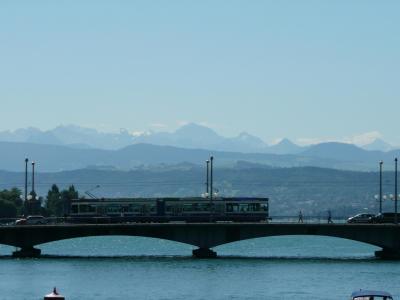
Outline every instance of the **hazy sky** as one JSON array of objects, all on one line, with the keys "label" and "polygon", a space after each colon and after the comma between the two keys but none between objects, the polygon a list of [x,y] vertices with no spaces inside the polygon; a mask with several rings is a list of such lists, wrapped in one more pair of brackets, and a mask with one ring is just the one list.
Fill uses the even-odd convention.
[{"label": "hazy sky", "polygon": [[206,124],[222,135],[233,136],[244,130],[268,141],[282,137],[294,139],[350,139],[354,136],[381,136],[389,142],[400,145],[399,125],[400,121],[400,1],[322,1],[102,1],[6,1],[0,1],[0,99],[1,107],[0,130],[13,129],[30,126],[49,129],[61,124],[74,124],[109,131],[125,128],[132,131],[155,130],[171,131],[188,121]]}]

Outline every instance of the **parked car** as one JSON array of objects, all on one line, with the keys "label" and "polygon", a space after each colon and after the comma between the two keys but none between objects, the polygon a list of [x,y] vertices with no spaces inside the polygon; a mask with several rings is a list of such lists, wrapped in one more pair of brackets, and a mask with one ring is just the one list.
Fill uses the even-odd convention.
[{"label": "parked car", "polygon": [[350,299],[353,300],[393,300],[393,298],[391,294],[387,292],[381,291],[374,291],[364,290],[361,290],[353,292]]},{"label": "parked car", "polygon": [[375,216],[374,214],[362,213],[361,213],[347,219],[347,223],[370,223],[370,219]]},{"label": "parked car", "polygon": [[28,216],[25,218],[23,218],[16,220],[15,224],[18,225],[34,225],[47,224],[47,221],[45,217],[38,215],[34,215],[32,216]]},{"label": "parked car", "polygon": [[[370,221],[372,223],[395,223],[395,213],[381,213],[371,218]],[[398,213],[397,216],[399,223],[400,221],[400,213]]]}]

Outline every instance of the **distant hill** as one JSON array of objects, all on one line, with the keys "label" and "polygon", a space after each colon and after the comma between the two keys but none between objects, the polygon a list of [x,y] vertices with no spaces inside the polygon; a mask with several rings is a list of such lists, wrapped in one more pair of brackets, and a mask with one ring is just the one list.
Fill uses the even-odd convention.
[{"label": "distant hill", "polygon": [[129,146],[119,150],[82,149],[63,146],[22,143],[0,142],[0,169],[15,171],[21,170],[24,164],[23,161],[26,156],[38,162],[37,166],[40,170],[51,172],[65,170],[72,170],[82,168],[89,166],[112,166],[118,169],[128,170],[143,165],[174,164],[185,162],[199,165],[203,165],[206,159],[212,154],[216,157],[216,163],[222,166],[230,166],[234,164],[239,160],[275,166],[282,166],[286,167],[308,165],[326,166],[333,165],[335,162],[328,160],[315,159],[311,157],[299,157],[288,155],[282,155],[255,153],[247,153],[214,151],[199,149],[188,149],[169,146],[161,146],[146,144],[138,144]]},{"label": "distant hill", "polygon": [[351,145],[345,144],[331,143],[316,145],[297,155],[282,155],[263,153],[247,153],[180,148],[169,146],[162,146],[146,144],[134,144],[118,150],[86,149],[63,146],[26,143],[0,142],[0,169],[12,171],[21,171],[24,167],[24,158],[29,156],[29,159],[37,161],[38,170],[49,172],[78,169],[90,166],[101,168],[113,168],[123,170],[127,170],[145,166],[153,166],[161,164],[172,165],[170,164],[189,163],[199,165],[203,165],[205,161],[211,154],[215,156],[216,162],[219,166],[231,167],[239,161],[243,161],[275,167],[289,167],[312,166],[328,168],[360,170],[376,170],[378,160],[391,162],[395,156],[400,154],[400,151],[381,152],[377,151],[367,151]]},{"label": "distant hill", "polygon": [[302,147],[295,144],[288,139],[284,138],[278,143],[274,145],[269,146],[267,150],[266,151],[270,153],[279,154],[298,154],[305,151],[308,147]]},{"label": "distant hill", "polygon": [[351,144],[331,142],[327,143],[323,143],[311,146],[308,149],[301,153],[302,155],[307,156],[333,159],[343,161],[350,161],[359,162],[374,161],[378,162],[386,157],[386,153],[379,151],[367,151],[361,148]]}]

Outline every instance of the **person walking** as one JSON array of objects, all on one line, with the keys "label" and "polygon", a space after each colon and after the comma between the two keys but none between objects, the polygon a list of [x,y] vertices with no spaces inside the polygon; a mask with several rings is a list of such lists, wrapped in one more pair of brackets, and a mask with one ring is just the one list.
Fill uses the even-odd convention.
[{"label": "person walking", "polygon": [[332,218],[331,210],[329,208],[328,213],[328,218],[327,222],[329,223],[333,223]]},{"label": "person walking", "polygon": [[300,209],[299,214],[298,223],[303,223],[303,215],[301,210]]}]

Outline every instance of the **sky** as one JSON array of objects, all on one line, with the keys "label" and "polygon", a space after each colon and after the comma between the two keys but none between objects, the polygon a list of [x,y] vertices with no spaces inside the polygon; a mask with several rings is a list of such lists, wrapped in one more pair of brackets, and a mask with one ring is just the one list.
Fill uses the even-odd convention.
[{"label": "sky", "polygon": [[380,137],[393,144],[400,145],[399,125],[400,105],[400,32],[400,1],[337,0],[299,1],[24,1],[0,1],[0,131],[32,126],[45,130],[64,124],[73,124],[105,131],[118,131],[121,127],[133,131],[172,131],[189,121],[209,126],[224,136],[234,136],[243,131],[256,135],[269,142],[284,137],[305,143],[335,139],[360,139],[373,136]]}]

